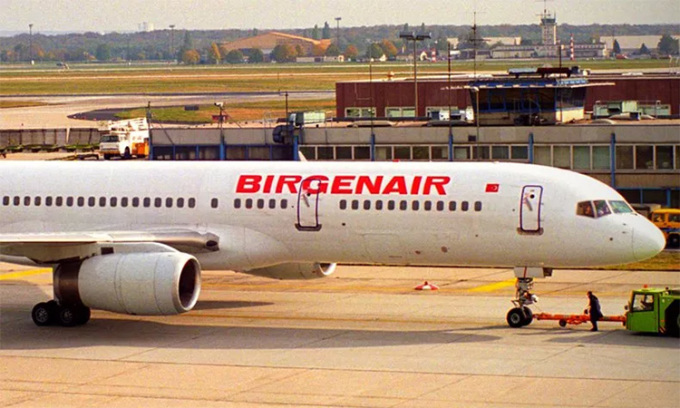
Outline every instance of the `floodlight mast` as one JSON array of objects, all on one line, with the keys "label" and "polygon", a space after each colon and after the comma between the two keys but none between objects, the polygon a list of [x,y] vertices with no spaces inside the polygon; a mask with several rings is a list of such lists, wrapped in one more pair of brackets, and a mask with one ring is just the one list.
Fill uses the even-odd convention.
[{"label": "floodlight mast", "polygon": [[403,32],[401,32],[399,37],[408,41],[413,41],[414,72],[414,119],[418,117],[418,102],[417,79],[417,68],[416,49],[418,41],[423,41],[426,39],[431,39],[432,37],[430,33]]}]

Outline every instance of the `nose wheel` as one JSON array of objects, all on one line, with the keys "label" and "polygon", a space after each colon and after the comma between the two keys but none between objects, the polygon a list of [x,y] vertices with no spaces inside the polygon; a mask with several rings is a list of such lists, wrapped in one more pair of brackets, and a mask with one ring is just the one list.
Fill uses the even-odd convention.
[{"label": "nose wheel", "polygon": [[533,278],[517,278],[516,287],[516,298],[511,302],[516,306],[507,312],[506,320],[510,327],[517,328],[529,325],[533,320],[533,314],[531,310],[528,306],[538,301],[537,297],[530,292],[533,287]]}]

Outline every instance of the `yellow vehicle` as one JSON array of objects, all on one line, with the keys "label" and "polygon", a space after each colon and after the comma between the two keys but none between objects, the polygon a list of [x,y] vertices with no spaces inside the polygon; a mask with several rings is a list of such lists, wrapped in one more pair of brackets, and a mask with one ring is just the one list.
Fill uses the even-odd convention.
[{"label": "yellow vehicle", "polygon": [[664,208],[655,210],[651,213],[650,218],[653,223],[662,230],[666,238],[668,248],[676,248],[680,247],[680,209],[672,208]]}]

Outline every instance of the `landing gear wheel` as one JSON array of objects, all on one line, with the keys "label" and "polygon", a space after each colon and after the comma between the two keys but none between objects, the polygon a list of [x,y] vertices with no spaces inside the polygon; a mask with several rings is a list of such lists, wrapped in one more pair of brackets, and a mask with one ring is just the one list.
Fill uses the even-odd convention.
[{"label": "landing gear wheel", "polygon": [[518,307],[519,308],[514,308],[509,311],[506,317],[507,322],[509,326],[514,328],[518,328],[523,326],[526,318],[524,313],[522,309]]},{"label": "landing gear wheel", "polygon": [[523,326],[527,326],[531,324],[533,321],[533,314],[530,308],[529,308],[525,306],[522,309],[524,313],[524,321]]},{"label": "landing gear wheel", "polygon": [[46,326],[52,324],[55,318],[55,310],[51,305],[46,302],[43,302],[36,304],[32,310],[31,315],[34,323],[38,326]]},{"label": "landing gear wheel", "polygon": [[61,325],[65,327],[71,327],[84,324],[89,321],[91,312],[89,308],[84,306],[78,305],[62,305],[59,309],[58,316],[58,320]]}]

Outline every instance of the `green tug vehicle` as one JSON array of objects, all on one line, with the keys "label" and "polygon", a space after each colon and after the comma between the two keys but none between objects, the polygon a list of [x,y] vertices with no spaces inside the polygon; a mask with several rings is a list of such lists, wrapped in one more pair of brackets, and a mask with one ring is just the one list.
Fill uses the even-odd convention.
[{"label": "green tug vehicle", "polygon": [[632,292],[631,297],[627,306],[626,321],[626,326],[627,330],[638,332],[644,332],[665,334],[671,336],[680,337],[680,289],[666,289],[643,288]]}]

